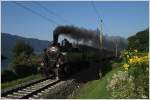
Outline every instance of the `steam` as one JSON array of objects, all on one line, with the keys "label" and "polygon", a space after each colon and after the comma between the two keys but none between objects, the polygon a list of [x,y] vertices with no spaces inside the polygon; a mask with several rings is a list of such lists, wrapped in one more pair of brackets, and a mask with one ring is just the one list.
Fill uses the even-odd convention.
[{"label": "steam", "polygon": [[98,36],[96,31],[90,30],[85,29],[72,26],[58,26],[54,31],[53,35],[54,43],[57,43],[59,35],[62,34],[60,35],[64,35],[71,38],[75,40],[81,41],[85,43],[88,43],[97,44],[98,40]]}]

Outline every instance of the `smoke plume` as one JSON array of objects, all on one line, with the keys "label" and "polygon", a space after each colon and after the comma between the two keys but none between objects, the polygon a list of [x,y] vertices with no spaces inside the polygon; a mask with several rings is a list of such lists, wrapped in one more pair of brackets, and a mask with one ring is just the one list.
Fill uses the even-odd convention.
[{"label": "smoke plume", "polygon": [[72,26],[59,26],[54,30],[53,35],[54,43],[57,43],[59,35],[62,34],[60,35],[64,35],[71,38],[75,40],[86,42],[92,42],[93,43],[98,41],[96,41],[98,37],[97,34],[97,32],[92,30],[89,30],[85,29]]},{"label": "smoke plume", "polygon": [[[54,30],[53,35],[53,39],[55,44],[56,42],[57,44],[59,35],[64,35],[78,41],[78,42],[81,41],[86,45],[88,45],[96,48],[100,48],[100,40],[98,32],[99,34],[100,32],[100,30],[96,29],[98,30],[89,30],[85,29],[72,26],[59,26]],[[102,46],[104,49],[115,50],[115,46],[117,45],[118,49],[121,50],[127,47],[127,40],[121,37],[117,36],[111,36],[103,35],[102,44]]]}]

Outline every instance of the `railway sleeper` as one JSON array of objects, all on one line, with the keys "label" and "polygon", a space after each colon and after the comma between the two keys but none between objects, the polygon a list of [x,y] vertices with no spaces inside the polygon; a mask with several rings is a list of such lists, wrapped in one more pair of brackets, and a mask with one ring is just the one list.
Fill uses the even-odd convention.
[{"label": "railway sleeper", "polygon": [[5,97],[7,98],[16,99],[17,98],[21,98],[22,96],[15,95],[11,94],[9,94]]},{"label": "railway sleeper", "polygon": [[31,90],[37,90],[41,88],[42,87],[31,87],[27,89]]},{"label": "railway sleeper", "polygon": [[38,95],[33,95],[34,98],[38,98]]},{"label": "railway sleeper", "polygon": [[37,95],[41,96],[43,94],[41,93],[37,93]]},{"label": "railway sleeper", "polygon": [[27,93],[25,94],[33,93],[30,91],[26,91],[20,90],[16,92],[21,93]]},{"label": "railway sleeper", "polygon": [[36,90],[26,89],[22,89],[25,91],[32,92]]},{"label": "railway sleeper", "polygon": [[14,92],[13,95],[17,95],[22,96],[29,94],[30,93],[24,93]]}]

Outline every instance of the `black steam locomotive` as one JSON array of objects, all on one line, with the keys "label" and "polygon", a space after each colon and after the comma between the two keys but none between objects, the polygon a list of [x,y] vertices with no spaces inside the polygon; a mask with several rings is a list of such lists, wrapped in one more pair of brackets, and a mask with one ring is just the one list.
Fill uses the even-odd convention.
[{"label": "black steam locomotive", "polygon": [[[101,54],[99,49],[98,49],[83,45],[80,45],[72,46],[72,44],[67,41],[69,40],[64,39],[61,45],[58,43],[53,44],[53,42],[48,48],[44,49],[43,59],[41,65],[41,69],[42,75],[44,75],[46,77],[53,76],[54,78],[61,79],[67,76],[71,76],[70,75],[83,69],[89,67],[89,63],[94,61],[98,61],[104,58],[112,57],[112,52],[110,52],[103,50],[103,54]],[[101,57],[103,58],[100,58]]]}]

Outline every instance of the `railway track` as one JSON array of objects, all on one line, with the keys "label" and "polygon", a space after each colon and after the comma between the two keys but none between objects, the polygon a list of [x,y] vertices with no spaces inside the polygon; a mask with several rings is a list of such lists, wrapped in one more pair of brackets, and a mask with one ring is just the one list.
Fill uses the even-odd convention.
[{"label": "railway track", "polygon": [[37,81],[39,82],[34,82],[22,87],[15,89],[14,89],[10,91],[8,91],[4,93],[2,93],[2,99],[23,99],[34,98],[38,98],[38,95],[42,95],[40,94],[46,89],[51,87],[61,81],[56,79],[54,80],[53,80],[49,78],[48,79],[44,79]]}]

